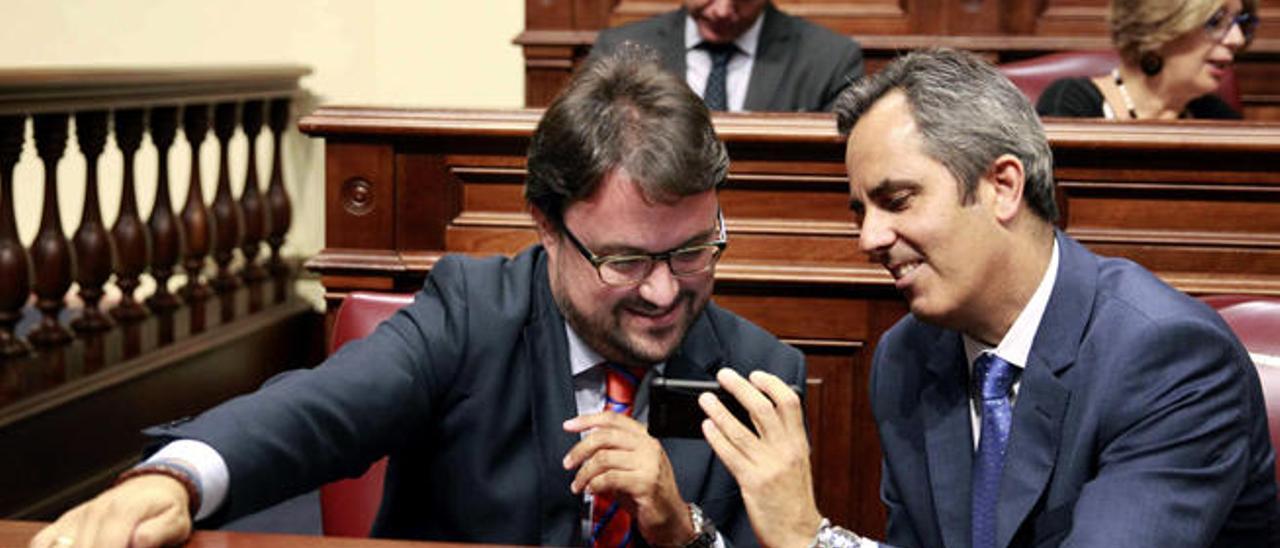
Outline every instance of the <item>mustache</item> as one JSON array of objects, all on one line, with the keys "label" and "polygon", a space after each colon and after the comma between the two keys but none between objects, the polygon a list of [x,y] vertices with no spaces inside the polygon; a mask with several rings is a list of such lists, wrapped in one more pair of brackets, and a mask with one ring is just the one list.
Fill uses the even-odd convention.
[{"label": "mustache", "polygon": [[693,291],[681,290],[673,301],[669,307],[662,307],[651,302],[639,296],[630,297],[619,302],[617,306],[618,310],[625,309],[629,309],[644,314],[655,314],[669,311],[673,309],[682,307],[687,308],[691,307],[694,301],[696,296]]}]

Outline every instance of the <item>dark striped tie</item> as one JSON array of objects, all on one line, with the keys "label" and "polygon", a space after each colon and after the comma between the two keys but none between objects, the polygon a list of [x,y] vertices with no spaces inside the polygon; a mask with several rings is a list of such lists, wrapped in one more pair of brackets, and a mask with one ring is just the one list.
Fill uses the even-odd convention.
[{"label": "dark striped tie", "polygon": [[727,96],[727,71],[729,62],[738,49],[734,43],[719,44],[704,42],[698,46],[709,52],[712,62],[704,90],[703,99],[708,109],[714,111],[728,111]]},{"label": "dark striped tie", "polygon": [[[619,503],[610,496],[598,494],[593,497],[592,512],[592,527],[589,545],[593,547],[615,548],[629,545],[632,540],[631,514],[620,507]],[[604,410],[631,416],[636,390],[645,373],[645,368],[626,368],[610,363],[605,363],[606,377],[606,386]]]},{"label": "dark striped tie", "polygon": [[982,410],[980,439],[972,470],[972,498],[971,519],[973,548],[996,548],[997,508],[1001,478],[1012,421],[1012,408],[1009,397],[1011,387],[1019,370],[1008,362],[991,353],[985,353],[975,360],[973,375],[976,392],[980,394]]}]

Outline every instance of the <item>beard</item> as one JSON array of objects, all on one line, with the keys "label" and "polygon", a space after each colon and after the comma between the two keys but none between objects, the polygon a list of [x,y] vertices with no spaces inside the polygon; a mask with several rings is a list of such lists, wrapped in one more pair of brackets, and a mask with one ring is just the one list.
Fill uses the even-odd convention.
[{"label": "beard", "polygon": [[555,301],[565,319],[583,341],[609,361],[626,366],[648,366],[667,361],[679,347],[693,322],[701,313],[709,301],[709,294],[700,296],[696,291],[681,289],[672,306],[681,310],[680,317],[669,327],[652,330],[627,329],[622,321],[627,309],[644,313],[657,311],[657,307],[638,296],[622,299],[606,310],[602,309],[593,315],[576,307],[568,297],[562,280],[557,280],[558,289],[552,292]]}]

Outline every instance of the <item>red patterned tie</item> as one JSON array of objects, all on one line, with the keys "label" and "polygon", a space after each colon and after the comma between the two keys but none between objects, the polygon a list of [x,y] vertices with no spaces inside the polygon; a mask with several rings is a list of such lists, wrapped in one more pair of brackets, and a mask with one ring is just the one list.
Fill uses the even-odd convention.
[{"label": "red patterned tie", "polygon": [[[616,500],[609,496],[597,494],[593,497],[592,512],[592,529],[589,545],[593,547],[604,547],[611,548],[628,546],[631,542],[631,516],[628,511],[622,509]],[[606,388],[604,410],[631,416],[636,389],[645,372],[644,368],[627,368],[606,362]]]}]

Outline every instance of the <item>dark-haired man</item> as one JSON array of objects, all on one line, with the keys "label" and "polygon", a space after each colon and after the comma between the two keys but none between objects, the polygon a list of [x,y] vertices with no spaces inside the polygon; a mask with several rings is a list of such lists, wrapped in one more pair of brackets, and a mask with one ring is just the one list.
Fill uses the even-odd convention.
[{"label": "dark-haired man", "polygon": [[[1220,317],[1205,305],[1173,289],[1132,261],[1096,256],[1056,227],[1051,151],[1035,112],[1019,91],[990,66],[966,53],[937,50],[911,53],[847,90],[835,106],[847,145],[851,209],[860,228],[859,244],[872,260],[884,266],[907,301],[911,313],[886,332],[875,349],[869,395],[883,450],[881,495],[888,511],[886,542],[899,546],[993,548],[1075,546],[1275,547],[1276,491],[1273,453],[1258,376],[1250,358]],[[808,447],[797,399],[766,373],[752,373],[749,381],[727,370],[717,375],[761,424],[762,438],[745,431],[710,394],[701,401],[715,421],[704,424],[704,433],[739,482],[758,535],[765,545],[855,546],[873,544],[822,519],[814,504],[807,463]]]},{"label": "dark-haired man", "polygon": [[705,443],[695,440],[655,440],[642,427],[644,379],[660,372],[671,378],[711,379],[711,370],[727,363],[746,371],[761,368],[797,384],[805,377],[802,356],[757,327],[710,303],[714,268],[727,239],[716,193],[727,172],[727,155],[699,98],[642,52],[629,50],[587,66],[546,112],[531,140],[525,191],[541,242],[511,258],[446,257],[436,264],[417,298],[366,338],[346,345],[318,368],[290,373],[193,419],[149,431],[154,437],[174,441],[100,497],[68,512],[33,539],[32,546],[152,546],[180,541],[190,533],[191,511],[216,523],[261,508],[343,476],[354,476],[383,454],[390,454],[383,502],[372,534],[387,537],[529,545],[756,545],[736,484]]},{"label": "dark-haired man", "polygon": [[593,49],[593,55],[608,54],[627,41],[642,44],[659,50],[665,68],[685,78],[690,87],[707,101],[709,108],[722,111],[828,111],[841,90],[863,74],[862,54],[857,42],[816,24],[780,11],[769,0],[685,0],[681,8],[643,21],[601,31]]}]

